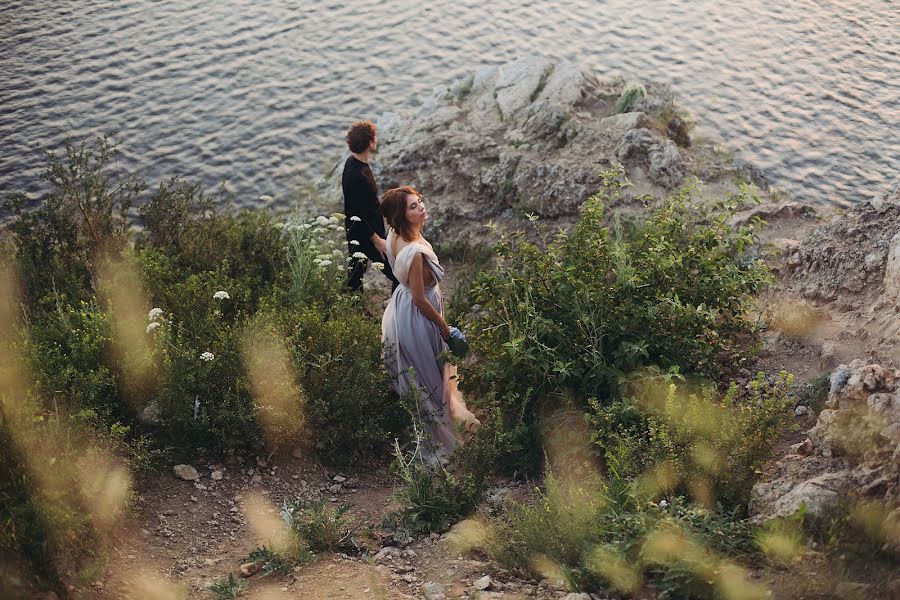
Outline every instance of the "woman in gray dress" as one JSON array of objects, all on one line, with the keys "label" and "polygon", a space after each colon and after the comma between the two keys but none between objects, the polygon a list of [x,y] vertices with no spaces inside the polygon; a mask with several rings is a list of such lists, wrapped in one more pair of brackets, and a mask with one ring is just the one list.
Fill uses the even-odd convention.
[{"label": "woman in gray dress", "polygon": [[439,457],[451,453],[459,441],[456,424],[460,423],[464,431],[472,431],[481,424],[467,408],[457,387],[456,367],[438,357],[447,350],[446,340],[450,339],[451,331],[443,316],[443,304],[439,283],[445,274],[430,243],[421,236],[427,213],[421,196],[413,187],[406,186],[386,191],[381,202],[381,211],[390,227],[386,241],[387,257],[400,284],[392,294],[382,320],[382,336],[385,343],[388,365],[398,394],[406,394],[414,384],[418,390],[419,413],[433,441],[431,451]]}]

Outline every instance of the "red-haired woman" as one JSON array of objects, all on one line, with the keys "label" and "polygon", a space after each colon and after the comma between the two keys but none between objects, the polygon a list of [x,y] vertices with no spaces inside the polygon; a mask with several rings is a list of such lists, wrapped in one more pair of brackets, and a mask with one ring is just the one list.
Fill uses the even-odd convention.
[{"label": "red-haired woman", "polygon": [[439,283],[445,274],[431,245],[421,234],[427,214],[421,194],[410,186],[388,190],[382,198],[380,209],[390,227],[386,241],[387,257],[400,284],[393,292],[382,321],[382,333],[388,355],[388,367],[392,374],[397,393],[406,394],[414,384],[419,389],[419,413],[434,443],[423,452],[423,457],[432,460],[451,453],[458,443],[456,422],[460,422],[466,431],[472,431],[481,424],[467,408],[457,387],[455,366],[442,360],[439,355],[447,350],[446,342],[454,332],[443,317],[443,304]]}]

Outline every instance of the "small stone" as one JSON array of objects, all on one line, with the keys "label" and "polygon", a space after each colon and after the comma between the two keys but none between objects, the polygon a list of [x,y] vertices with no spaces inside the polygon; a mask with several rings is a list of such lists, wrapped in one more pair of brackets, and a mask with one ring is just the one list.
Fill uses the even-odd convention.
[{"label": "small stone", "polygon": [[587,593],[579,593],[573,592],[564,596],[562,600],[592,600],[591,595]]},{"label": "small stone", "polygon": [[258,474],[252,476],[251,481],[252,484],[258,484],[262,482],[262,476]]},{"label": "small stone", "polygon": [[211,478],[214,480],[218,481],[222,479],[223,477],[223,471],[219,470],[216,470],[211,473]]},{"label": "small stone", "polygon": [[439,583],[433,582],[426,582],[423,586],[423,593],[425,600],[446,600],[446,588]]},{"label": "small stone", "polygon": [[240,566],[240,573],[242,577],[249,577],[258,572],[260,568],[260,565],[258,561],[251,562],[245,563]]},{"label": "small stone", "polygon": [[806,406],[802,405],[798,405],[795,409],[794,411],[795,415],[799,417],[805,415],[809,413],[809,408]]},{"label": "small stone", "polygon": [[192,502],[196,502],[198,501],[197,497],[192,495],[191,497],[190,495],[190,501]]},{"label": "small stone", "polygon": [[336,494],[341,492],[343,487],[339,484],[334,484],[329,487],[328,490],[331,494]]},{"label": "small stone", "polygon": [[473,586],[477,591],[484,591],[491,587],[492,581],[490,575],[486,575],[474,581]]},{"label": "small stone", "polygon": [[342,484],[348,480],[344,477],[338,474],[334,476],[332,480],[336,483],[338,484]]},{"label": "small stone", "polygon": [[199,479],[200,475],[194,467],[184,464],[180,464],[173,467],[174,475],[180,479],[187,481],[195,481]]}]

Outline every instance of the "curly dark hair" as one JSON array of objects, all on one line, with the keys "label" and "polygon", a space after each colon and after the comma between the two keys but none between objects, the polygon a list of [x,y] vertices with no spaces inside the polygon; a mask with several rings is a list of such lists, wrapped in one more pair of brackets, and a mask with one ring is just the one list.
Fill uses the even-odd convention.
[{"label": "curly dark hair", "polygon": [[347,132],[346,139],[349,149],[354,153],[360,153],[366,150],[376,136],[377,129],[373,122],[367,120],[353,123]]}]

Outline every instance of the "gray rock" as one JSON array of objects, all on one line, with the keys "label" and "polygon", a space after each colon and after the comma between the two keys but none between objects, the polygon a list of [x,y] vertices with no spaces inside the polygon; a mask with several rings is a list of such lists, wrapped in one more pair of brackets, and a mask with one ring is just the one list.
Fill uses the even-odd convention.
[{"label": "gray rock", "polygon": [[676,146],[668,140],[658,141],[649,151],[649,176],[654,182],[666,188],[674,188],[683,182],[686,172],[681,155]]},{"label": "gray rock", "polygon": [[690,146],[691,142],[687,125],[682,118],[676,116],[669,121],[666,128],[668,137],[679,146],[686,147]]},{"label": "gray rock", "polygon": [[389,557],[401,557],[401,551],[399,548],[391,546],[385,546],[377,552],[374,558],[376,562],[383,560]]},{"label": "gray rock", "polygon": [[426,582],[422,588],[425,600],[446,600],[446,588],[438,582]]},{"label": "gray rock", "polygon": [[799,417],[799,416],[803,416],[809,413],[809,409],[808,407],[803,405],[798,405],[794,410],[795,415]]},{"label": "gray rock", "polygon": [[217,481],[222,479],[224,475],[223,471],[221,470],[213,470],[211,474],[211,479],[215,480]]},{"label": "gray rock", "polygon": [[885,293],[891,297],[896,297],[900,296],[900,231],[890,240],[886,268],[885,266],[884,285]]},{"label": "gray rock", "polygon": [[562,598],[562,600],[592,600],[591,595],[587,593],[583,593],[571,592]]},{"label": "gray rock", "polygon": [[159,424],[160,420],[160,410],[158,404],[154,401],[147,405],[138,415],[138,420],[143,423],[153,425]]},{"label": "gray rock", "polygon": [[200,475],[194,467],[184,464],[180,464],[173,467],[173,472],[177,478],[187,481],[195,481],[199,479]]},{"label": "gray rock", "polygon": [[473,582],[473,586],[476,590],[480,591],[484,591],[490,588],[493,582],[489,575],[485,575],[478,579]]}]

